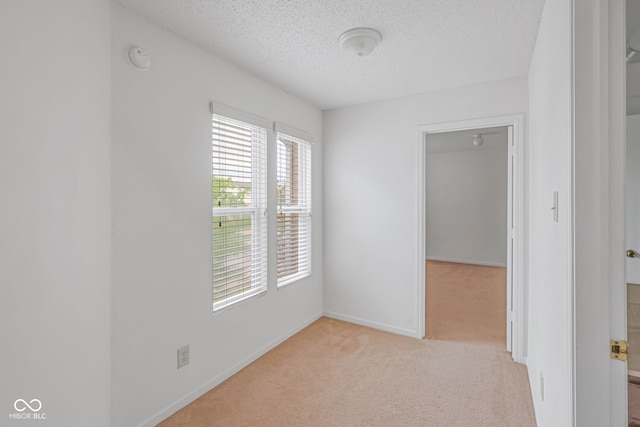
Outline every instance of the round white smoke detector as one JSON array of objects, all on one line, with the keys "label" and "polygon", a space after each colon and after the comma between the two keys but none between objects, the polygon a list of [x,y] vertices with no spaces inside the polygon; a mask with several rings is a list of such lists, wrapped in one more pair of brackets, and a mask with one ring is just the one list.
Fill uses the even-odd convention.
[{"label": "round white smoke detector", "polygon": [[129,49],[128,53],[128,57],[131,64],[134,68],[140,71],[146,71],[150,68],[150,64],[151,60],[150,55],[147,51],[142,48],[134,46]]}]

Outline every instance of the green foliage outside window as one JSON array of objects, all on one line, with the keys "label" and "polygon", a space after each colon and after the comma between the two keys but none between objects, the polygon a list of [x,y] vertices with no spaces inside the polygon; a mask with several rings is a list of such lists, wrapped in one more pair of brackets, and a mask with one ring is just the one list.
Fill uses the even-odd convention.
[{"label": "green foliage outside window", "polygon": [[231,177],[222,177],[214,175],[212,177],[212,194],[214,207],[232,207],[247,206],[246,199],[250,193],[250,188],[242,188],[238,187]]}]

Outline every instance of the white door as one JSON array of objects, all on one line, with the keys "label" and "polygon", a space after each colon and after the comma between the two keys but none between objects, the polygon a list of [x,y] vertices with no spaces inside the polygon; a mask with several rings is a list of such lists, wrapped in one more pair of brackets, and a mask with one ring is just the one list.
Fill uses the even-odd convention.
[{"label": "white door", "polygon": [[515,151],[513,133],[513,126],[508,126],[508,166],[507,213],[507,298],[506,323],[507,321],[506,331],[507,351],[512,352],[513,332],[513,289],[514,279],[513,275],[514,259],[514,240],[515,236],[514,223],[514,179]]},{"label": "white door", "polygon": [[627,141],[626,164],[626,192],[625,196],[626,222],[626,236],[628,253],[626,270],[627,272],[627,283],[640,285],[640,115],[627,116]]}]

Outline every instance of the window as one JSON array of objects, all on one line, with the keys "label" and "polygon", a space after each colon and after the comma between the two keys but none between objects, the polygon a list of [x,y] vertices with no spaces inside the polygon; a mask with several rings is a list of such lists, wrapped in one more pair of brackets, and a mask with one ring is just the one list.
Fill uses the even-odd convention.
[{"label": "window", "polygon": [[213,114],[212,144],[213,248],[213,311],[219,309],[267,290],[267,223],[266,158],[267,130],[263,127],[215,114]]},{"label": "window", "polygon": [[311,271],[311,146],[308,141],[278,132],[277,137],[277,285],[282,286],[309,275]]}]

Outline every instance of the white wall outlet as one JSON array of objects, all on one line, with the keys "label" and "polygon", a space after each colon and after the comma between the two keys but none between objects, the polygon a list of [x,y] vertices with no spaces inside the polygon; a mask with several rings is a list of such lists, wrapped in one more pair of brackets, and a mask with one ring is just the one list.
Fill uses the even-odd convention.
[{"label": "white wall outlet", "polygon": [[190,354],[189,345],[186,345],[179,348],[178,347],[177,354],[177,368],[179,369],[189,364],[190,362]]},{"label": "white wall outlet", "polygon": [[540,390],[541,400],[544,401],[544,377],[542,372],[540,372]]}]

